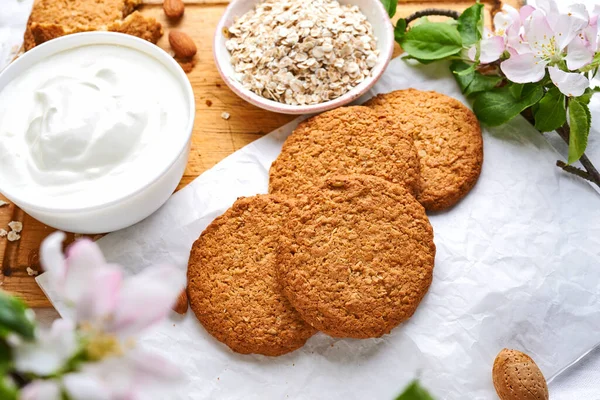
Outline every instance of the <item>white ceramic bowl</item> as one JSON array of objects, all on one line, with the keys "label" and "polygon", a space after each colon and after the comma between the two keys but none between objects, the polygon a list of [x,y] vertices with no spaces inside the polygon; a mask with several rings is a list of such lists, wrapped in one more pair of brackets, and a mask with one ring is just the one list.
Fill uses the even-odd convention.
[{"label": "white ceramic bowl", "polygon": [[70,35],[55,39],[38,46],[24,54],[7,67],[0,75],[0,92],[13,79],[34,64],[57,53],[70,49],[88,45],[109,44],[129,47],[142,52],[154,58],[164,65],[181,84],[189,107],[189,121],[181,135],[185,137],[179,150],[172,154],[164,154],[168,166],[157,176],[151,178],[139,189],[131,193],[117,194],[107,203],[90,207],[66,209],[52,209],[36,202],[36,198],[22,198],[0,186],[0,192],[31,216],[52,227],[69,232],[94,234],[110,232],[130,226],[149,216],[164,204],[175,190],[183,175],[187,163],[195,113],[195,102],[192,88],[183,70],[169,54],[153,44],[133,36],[118,33],[100,32],[90,32]]},{"label": "white ceramic bowl", "polygon": [[225,82],[239,97],[256,106],[271,111],[286,114],[308,114],[324,112],[350,103],[368,91],[382,75],[390,61],[393,54],[394,44],[394,28],[380,0],[339,0],[339,3],[357,5],[372,25],[380,53],[378,61],[372,71],[372,75],[350,91],[340,97],[330,101],[314,105],[297,106],[289,105],[266,99],[245,88],[234,77],[234,71],[230,61],[231,56],[225,46],[226,40],[222,30],[232,25],[236,17],[240,17],[254,8],[260,0],[232,0],[221,19],[216,29],[213,46],[214,58],[220,74]]}]

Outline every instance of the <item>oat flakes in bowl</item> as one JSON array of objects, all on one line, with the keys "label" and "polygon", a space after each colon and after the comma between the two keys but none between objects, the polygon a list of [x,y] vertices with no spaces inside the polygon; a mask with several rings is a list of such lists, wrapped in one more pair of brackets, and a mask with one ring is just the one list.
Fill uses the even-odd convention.
[{"label": "oat flakes in bowl", "polygon": [[393,51],[393,28],[385,11],[379,0],[352,0],[348,1],[320,0],[299,1],[289,0],[234,0],[227,9],[219,24],[215,39],[214,49],[216,63],[224,80],[234,92],[247,101],[265,109],[290,114],[299,114],[320,112],[347,104],[366,92],[382,74],[390,59]]}]

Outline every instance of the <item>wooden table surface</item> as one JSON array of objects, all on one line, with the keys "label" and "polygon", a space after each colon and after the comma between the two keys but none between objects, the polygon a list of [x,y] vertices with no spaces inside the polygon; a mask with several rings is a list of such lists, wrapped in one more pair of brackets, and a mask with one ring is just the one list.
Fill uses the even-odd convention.
[{"label": "wooden table surface", "polygon": [[[143,14],[157,18],[164,26],[165,34],[158,45],[169,51],[167,35],[170,28],[180,29],[191,35],[197,44],[196,67],[187,75],[194,89],[196,104],[196,117],[189,163],[178,189],[185,186],[199,175],[230,154],[293,119],[294,117],[265,111],[248,104],[231,92],[221,79],[214,64],[212,54],[212,38],[219,19],[227,5],[226,1],[212,0],[186,1],[187,5],[184,17],[177,25],[170,24],[164,17],[160,0],[148,0],[141,10]],[[39,288],[33,277],[28,272],[28,267],[34,271],[40,271],[38,251],[41,241],[54,230],[31,218],[17,207],[11,204],[0,208],[0,228],[6,228],[9,221],[21,221],[24,226],[21,240],[9,243],[5,238],[0,238],[0,287],[21,297],[32,307],[50,307],[49,302]],[[474,0],[399,0],[397,17],[404,16],[425,8],[442,8],[460,11],[473,4]],[[486,20],[489,25],[491,10],[500,7],[500,1],[486,0]],[[227,121],[220,116],[224,111],[232,116]],[[520,0],[504,0],[515,7]],[[69,240],[73,240],[74,235],[68,235]]]}]

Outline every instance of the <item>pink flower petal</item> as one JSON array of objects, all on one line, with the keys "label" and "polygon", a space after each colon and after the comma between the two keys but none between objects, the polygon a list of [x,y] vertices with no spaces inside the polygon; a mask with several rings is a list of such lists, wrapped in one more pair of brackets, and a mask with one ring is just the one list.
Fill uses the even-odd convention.
[{"label": "pink flower petal", "polygon": [[51,279],[52,284],[57,290],[62,291],[62,286],[64,282],[67,267],[63,253],[62,244],[65,238],[65,234],[62,232],[55,232],[49,236],[42,242],[40,250],[40,261],[44,270],[47,271]]},{"label": "pink flower petal", "polygon": [[563,50],[581,31],[589,25],[589,14],[586,7],[582,4],[575,4],[571,6],[570,5],[568,14],[561,14],[558,18],[554,30],[557,34],[556,36],[557,46],[559,50]]},{"label": "pink flower petal", "polygon": [[94,375],[81,372],[76,373],[71,373],[64,376],[62,381],[65,390],[68,395],[70,400],[111,400],[111,393],[106,387],[105,383],[100,380]]},{"label": "pink flower petal", "polygon": [[505,4],[502,8],[502,11],[495,14],[493,22],[493,26],[498,35],[503,36],[508,28],[512,25],[516,23],[520,26],[520,22],[519,13],[516,9],[511,6]]},{"label": "pink flower petal", "polygon": [[543,11],[546,16],[547,16],[551,26],[553,27],[556,22],[559,12],[557,4],[554,0],[536,0],[536,9]]},{"label": "pink flower petal", "polygon": [[20,392],[19,400],[61,400],[62,398],[61,390],[57,382],[52,380],[37,380],[30,383],[22,389],[21,394]]},{"label": "pink flower petal", "polygon": [[184,273],[176,268],[169,266],[159,266],[146,269],[141,273],[124,281],[113,316],[106,329],[122,336],[135,334],[160,321],[168,315],[178,296],[184,288],[185,282]]},{"label": "pink flower petal", "polygon": [[122,281],[122,272],[119,266],[106,265],[105,267],[96,268],[89,272],[90,280],[93,281],[93,285],[87,287],[87,290],[79,296],[79,301],[76,305],[76,320],[80,322],[90,322],[105,319],[109,314],[113,312],[117,304],[119,291]]},{"label": "pink flower petal", "polygon": [[521,35],[519,27],[515,24],[508,29],[506,37],[506,46],[509,51],[512,49],[518,54],[525,54],[533,52],[529,45],[525,42]]},{"label": "pink flower petal", "polygon": [[529,5],[524,5],[519,11],[519,15],[521,23],[524,23],[527,18],[535,11],[535,8],[534,7]]},{"label": "pink flower petal", "polygon": [[519,55],[513,55],[507,60],[501,63],[500,68],[510,81],[517,83],[528,83],[541,81],[545,75],[545,70],[546,62],[538,58],[533,54],[523,54]]},{"label": "pink flower petal", "polygon": [[587,41],[581,38],[582,37],[576,36],[567,47],[567,54],[565,58],[569,70],[576,70],[581,68],[591,63],[593,59],[595,52],[591,47],[589,43],[585,43]]},{"label": "pink flower petal", "polygon": [[477,49],[476,44],[468,49],[467,56],[471,61],[476,61],[476,57]]},{"label": "pink flower petal", "polygon": [[544,14],[540,11],[536,9],[525,23],[524,37],[533,51],[539,57],[544,57],[556,50],[556,45],[554,41],[554,32],[551,28],[548,20]]},{"label": "pink flower petal", "polygon": [[72,321],[60,319],[54,322],[50,330],[38,329],[36,333],[36,340],[29,342],[22,342],[14,347],[14,359],[15,369],[21,372],[33,373],[42,376],[46,376],[51,375],[62,369],[68,360],[74,356],[78,348],[78,344],[75,334],[75,325]]},{"label": "pink flower petal", "polygon": [[577,97],[582,95],[589,86],[589,80],[584,76],[582,74],[565,72],[556,67],[549,67],[548,70],[552,81],[564,95],[571,97]]},{"label": "pink flower petal", "polygon": [[67,268],[65,284],[65,296],[74,303],[78,303],[83,295],[95,284],[94,279],[91,273],[94,269],[104,267],[106,264],[104,257],[98,246],[90,240],[86,239],[82,239],[77,241],[68,248],[67,253]]},{"label": "pink flower petal", "polygon": [[504,37],[496,36],[489,39],[484,39],[480,42],[481,46],[480,55],[480,62],[484,64],[488,64],[497,60],[501,57],[505,50],[505,46]]},{"label": "pink flower petal", "polygon": [[180,380],[182,373],[180,368],[166,359],[153,353],[148,352],[141,349],[133,349],[126,354],[126,357],[131,364],[132,367],[137,371],[136,375],[145,382],[156,382],[163,381],[168,382]]}]

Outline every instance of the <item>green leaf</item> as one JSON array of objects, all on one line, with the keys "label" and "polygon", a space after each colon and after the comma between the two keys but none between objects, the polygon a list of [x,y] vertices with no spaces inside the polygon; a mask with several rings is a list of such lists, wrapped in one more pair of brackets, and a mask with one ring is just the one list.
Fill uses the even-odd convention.
[{"label": "green leaf", "polygon": [[474,111],[480,121],[490,126],[499,126],[509,121],[518,115],[527,108],[539,102],[544,94],[543,88],[538,84],[525,84],[522,90],[520,99],[515,98],[508,87],[499,88],[492,91],[480,93],[476,98],[474,104]]},{"label": "green leaf", "polygon": [[15,297],[10,296],[4,292],[0,290],[0,337],[5,336],[7,332],[13,332],[27,339],[33,339],[35,327],[33,322],[27,317],[26,312],[27,308],[24,303]]},{"label": "green leaf", "polygon": [[436,60],[425,60],[421,59],[408,55],[402,58],[405,60],[414,60],[419,62],[423,64],[430,64],[436,62]]},{"label": "green leaf", "polygon": [[395,27],[394,33],[395,37],[395,41],[399,43],[400,44],[406,32],[407,24],[406,19],[400,18],[402,19],[399,19]]},{"label": "green leaf", "polygon": [[523,90],[525,85],[524,84],[510,83],[508,86],[508,88],[513,97],[517,99],[521,99]]},{"label": "green leaf", "polygon": [[562,126],[566,121],[566,98],[555,86],[546,92],[546,93],[534,111],[535,127],[542,132],[551,132]]},{"label": "green leaf", "polygon": [[468,97],[476,93],[493,90],[502,80],[502,78],[498,76],[487,76],[475,71],[466,63],[462,61],[455,61],[451,64],[450,68],[454,75],[463,93]]},{"label": "green leaf", "polygon": [[477,3],[465,10],[458,19],[458,23],[457,28],[462,38],[462,43],[464,47],[469,47],[481,40],[483,33],[483,11],[484,7],[483,4]]},{"label": "green leaf", "polygon": [[427,23],[412,27],[404,36],[400,44],[404,50],[410,55],[416,58],[426,60],[438,60],[456,54],[462,50],[462,40],[456,27],[443,23]]},{"label": "green leaf", "polygon": [[589,88],[587,88],[584,93],[584,94],[578,97],[577,96],[577,101],[578,101],[583,104],[588,105],[590,102],[593,95],[596,90]]},{"label": "green leaf", "polygon": [[0,339],[0,376],[2,376],[11,369],[12,365],[12,348],[4,340]]},{"label": "green leaf", "polygon": [[390,18],[393,18],[396,13],[397,6],[398,0],[381,0],[382,3],[388,14]]},{"label": "green leaf", "polygon": [[587,144],[588,137],[591,125],[591,114],[587,105],[583,104],[576,100],[573,99],[569,101],[569,116],[570,132],[569,151],[568,162],[571,164],[579,160],[585,151]]},{"label": "green leaf", "polygon": [[17,400],[18,397],[17,388],[10,378],[4,376],[0,376],[0,399],[5,400]]},{"label": "green leaf", "polygon": [[434,400],[432,396],[421,386],[417,380],[415,380],[405,388],[404,392],[398,396],[395,400]]}]

